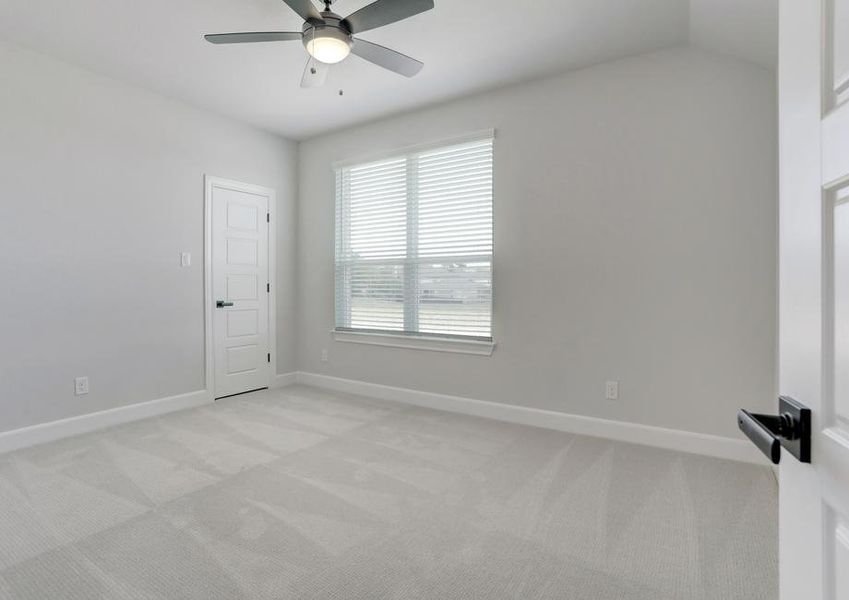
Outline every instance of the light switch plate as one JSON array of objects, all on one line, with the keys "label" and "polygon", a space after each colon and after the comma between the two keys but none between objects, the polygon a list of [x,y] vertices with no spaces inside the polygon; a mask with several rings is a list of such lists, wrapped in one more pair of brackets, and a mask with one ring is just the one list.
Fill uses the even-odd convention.
[{"label": "light switch plate", "polygon": [[89,393],[89,381],[87,376],[80,377],[76,377],[74,381],[75,387],[75,395],[79,396],[84,395]]},{"label": "light switch plate", "polygon": [[183,252],[182,254],[181,252],[181,266],[183,267],[187,267],[191,266],[191,254],[187,252]]}]

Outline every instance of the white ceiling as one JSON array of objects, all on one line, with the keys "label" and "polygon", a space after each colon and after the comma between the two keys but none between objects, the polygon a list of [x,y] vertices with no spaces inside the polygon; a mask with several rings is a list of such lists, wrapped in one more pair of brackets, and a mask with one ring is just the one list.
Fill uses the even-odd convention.
[{"label": "white ceiling", "polygon": [[[362,35],[364,39],[386,45],[425,62],[425,68],[415,79],[407,79],[353,57],[334,67],[324,88],[303,90],[298,86],[307,55],[299,42],[213,46],[201,39],[204,33],[262,30],[299,30],[303,22],[280,0],[0,0],[0,37],[87,68],[174,97],[294,139],[307,138],[329,130],[470,93],[617,58],[687,43],[734,55],[770,67],[775,64],[775,0],[692,0],[692,11],[689,0],[435,0],[435,10]],[[346,16],[372,0],[338,0],[333,10]]]}]

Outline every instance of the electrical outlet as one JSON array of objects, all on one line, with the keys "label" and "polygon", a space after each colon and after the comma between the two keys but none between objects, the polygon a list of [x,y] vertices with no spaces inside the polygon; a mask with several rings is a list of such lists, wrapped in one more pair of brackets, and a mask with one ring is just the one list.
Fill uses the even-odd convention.
[{"label": "electrical outlet", "polygon": [[84,395],[89,393],[89,381],[87,376],[83,376],[81,377],[76,377],[74,381],[75,391],[76,396]]},{"label": "electrical outlet", "polygon": [[619,381],[606,381],[605,387],[606,399],[611,400],[617,400],[619,395]]},{"label": "electrical outlet", "polygon": [[328,357],[328,350],[326,349],[322,349],[321,354],[321,361],[324,362],[328,362],[329,358]]}]

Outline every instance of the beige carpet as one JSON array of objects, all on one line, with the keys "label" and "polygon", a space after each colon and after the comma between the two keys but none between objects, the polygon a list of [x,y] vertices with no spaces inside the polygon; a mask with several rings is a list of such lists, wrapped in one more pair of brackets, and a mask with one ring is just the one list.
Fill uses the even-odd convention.
[{"label": "beige carpet", "polygon": [[67,599],[411,599],[752,600],[777,598],[776,484],[769,469],[409,407],[300,387],[230,398],[211,405],[0,457],[0,599]]}]

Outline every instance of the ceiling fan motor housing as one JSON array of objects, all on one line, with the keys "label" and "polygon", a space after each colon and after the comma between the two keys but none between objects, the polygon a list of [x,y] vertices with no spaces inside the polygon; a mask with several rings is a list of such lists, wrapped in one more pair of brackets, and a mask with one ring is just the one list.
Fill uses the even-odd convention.
[{"label": "ceiling fan motor housing", "polygon": [[350,48],[353,43],[352,34],[344,22],[342,17],[330,11],[323,11],[321,15],[323,22],[310,19],[305,22],[302,29],[303,35],[302,41],[305,47],[309,50],[310,45],[314,40],[325,39],[334,39],[345,44]]}]

